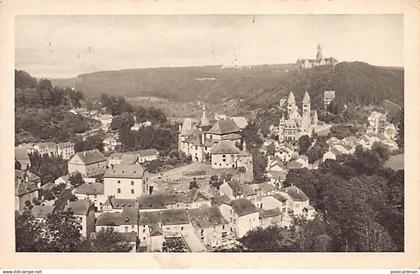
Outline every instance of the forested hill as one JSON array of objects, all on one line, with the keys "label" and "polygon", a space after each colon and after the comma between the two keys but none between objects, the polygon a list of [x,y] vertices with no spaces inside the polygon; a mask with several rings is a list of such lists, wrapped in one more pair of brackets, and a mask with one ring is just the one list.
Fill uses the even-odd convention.
[{"label": "forested hill", "polygon": [[360,62],[343,62],[336,65],[334,69],[327,66],[304,70],[295,68],[294,64],[278,65],[268,65],[234,68],[224,68],[219,66],[133,69],[116,71],[108,71],[83,74],[73,79],[51,79],[54,85],[61,86],[75,85],[76,88],[83,91],[85,95],[91,97],[106,93],[131,97],[140,96],[152,96],[177,100],[200,100],[214,102],[225,101],[229,99],[242,99],[242,103],[252,109],[278,102],[279,98],[293,91],[299,101],[303,95],[305,90],[309,92],[312,98],[320,103],[321,93],[325,90],[336,90],[338,99],[347,102],[380,104],[385,98],[402,105],[404,96],[404,72],[403,68],[379,67]]}]

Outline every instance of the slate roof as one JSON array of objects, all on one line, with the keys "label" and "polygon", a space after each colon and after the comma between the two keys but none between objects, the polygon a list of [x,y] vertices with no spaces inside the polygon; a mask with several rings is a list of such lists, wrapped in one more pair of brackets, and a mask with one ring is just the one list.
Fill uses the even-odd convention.
[{"label": "slate roof", "polygon": [[107,169],[105,173],[104,178],[128,178],[139,179],[143,178],[144,172],[144,170],[141,165],[128,165],[120,164],[118,165],[113,165],[109,168]]},{"label": "slate roof", "polygon": [[91,203],[87,200],[78,200],[74,201],[68,202],[70,203],[66,205],[64,211],[69,211],[73,212],[74,215],[86,215],[88,212],[91,205]]},{"label": "slate roof", "polygon": [[98,216],[96,223],[96,226],[109,226],[130,225],[137,225],[139,220],[138,211],[137,209],[133,208],[124,208],[122,212],[106,212]]},{"label": "slate roof", "polygon": [[274,198],[281,202],[283,202],[287,201],[287,199],[286,195],[281,193],[276,193],[278,194],[273,195]]},{"label": "slate roof", "polygon": [[161,223],[161,212],[159,211],[147,211],[145,212],[139,212],[139,225],[149,225],[147,226],[155,225]]},{"label": "slate roof", "polygon": [[272,209],[266,210],[260,210],[259,215],[260,219],[273,217],[281,215],[281,213],[280,209],[276,208]]},{"label": "slate roof", "polygon": [[187,211],[183,209],[170,209],[168,210],[162,210],[161,213],[162,221],[162,225],[174,225],[189,224],[190,222],[187,213]]},{"label": "slate roof", "polygon": [[257,184],[250,184],[249,186],[254,192],[259,193],[267,193],[275,190],[276,188],[276,187],[268,183],[261,183]]},{"label": "slate roof", "polygon": [[193,225],[194,226],[200,228],[209,228],[213,227],[217,225],[227,224],[228,223],[221,213],[218,207],[207,207],[209,208],[204,208],[192,209],[188,211],[188,214]]},{"label": "slate roof", "polygon": [[213,154],[238,154],[241,152],[231,141],[223,140],[222,140],[212,148],[210,153]]},{"label": "slate roof", "polygon": [[85,183],[75,188],[74,193],[77,194],[96,195],[103,195],[104,193],[104,184],[102,183]]},{"label": "slate roof", "polygon": [[86,151],[76,153],[70,161],[70,164],[75,157],[79,157],[82,162],[86,165],[94,164],[95,163],[106,161],[108,159],[97,149],[94,150]]},{"label": "slate roof", "polygon": [[215,134],[222,135],[230,133],[236,133],[240,131],[240,130],[236,124],[232,119],[226,119],[222,120],[218,120],[208,132],[212,134]]},{"label": "slate roof", "polygon": [[298,201],[300,202],[307,201],[308,199],[308,198],[304,192],[299,188],[293,185],[288,187],[287,187],[282,190],[287,193],[294,201]]},{"label": "slate roof", "polygon": [[35,218],[41,218],[45,219],[49,214],[52,214],[55,208],[54,206],[50,206],[34,205],[31,210],[32,214]]},{"label": "slate roof", "polygon": [[118,199],[113,196],[109,197],[108,198],[103,205],[104,206],[110,205],[113,209],[131,208],[135,208],[138,209],[138,200],[136,199]]},{"label": "slate roof", "polygon": [[243,216],[257,212],[258,212],[258,210],[253,203],[252,204],[249,200],[242,198],[243,199],[239,199],[231,201],[230,204],[231,204],[233,209],[238,216]]},{"label": "slate roof", "polygon": [[188,196],[187,195],[179,194],[153,194],[151,195],[145,195],[141,196],[138,200],[140,210],[141,209],[164,209],[169,205],[173,205],[179,203],[188,203],[190,200]]},{"label": "slate roof", "polygon": [[143,157],[159,155],[159,151],[155,149],[151,148],[153,149],[147,149],[138,151],[138,155],[141,157]]},{"label": "slate roof", "polygon": [[290,169],[298,169],[303,167],[303,164],[295,160],[290,161],[287,165],[287,168]]},{"label": "slate roof", "polygon": [[270,173],[272,178],[281,180],[285,180],[287,176],[287,172],[283,171],[280,171],[272,170],[268,172]]}]

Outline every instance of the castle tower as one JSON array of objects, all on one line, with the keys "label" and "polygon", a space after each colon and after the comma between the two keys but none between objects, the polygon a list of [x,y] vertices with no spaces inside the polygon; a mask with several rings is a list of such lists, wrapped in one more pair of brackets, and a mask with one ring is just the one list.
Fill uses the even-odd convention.
[{"label": "castle tower", "polygon": [[309,133],[309,129],[311,124],[311,108],[310,103],[311,105],[310,98],[310,97],[307,91],[306,90],[302,103],[302,129],[304,132],[305,133]]},{"label": "castle tower", "polygon": [[209,121],[208,121],[206,113],[206,108],[204,103],[203,106],[203,111],[201,119],[201,123],[199,124],[202,126],[207,126],[209,125]]}]

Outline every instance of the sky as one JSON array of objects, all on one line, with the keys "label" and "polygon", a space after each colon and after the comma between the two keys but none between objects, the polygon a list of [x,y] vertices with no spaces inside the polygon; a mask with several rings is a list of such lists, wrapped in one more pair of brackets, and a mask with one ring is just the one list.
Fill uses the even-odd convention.
[{"label": "sky", "polygon": [[321,44],[324,57],[334,57],[340,61],[361,61],[380,66],[403,66],[403,15],[203,15],[168,15],[46,16],[36,16],[17,16],[15,27],[15,64],[17,69],[26,71],[35,77],[52,78],[66,78],[89,72],[135,68],[218,65],[249,65],[294,63],[299,58],[315,58],[317,44]]}]

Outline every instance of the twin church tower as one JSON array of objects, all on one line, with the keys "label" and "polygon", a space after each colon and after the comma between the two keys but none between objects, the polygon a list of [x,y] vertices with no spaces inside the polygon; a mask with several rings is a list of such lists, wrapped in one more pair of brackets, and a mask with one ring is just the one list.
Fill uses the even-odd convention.
[{"label": "twin church tower", "polygon": [[298,140],[301,136],[306,135],[311,136],[315,126],[318,124],[318,119],[316,110],[311,110],[311,100],[308,92],[305,92],[302,103],[302,109],[301,113],[300,113],[296,104],[296,100],[293,92],[290,92],[287,102],[287,106],[286,119],[283,114],[279,124],[279,142],[293,142]]}]

